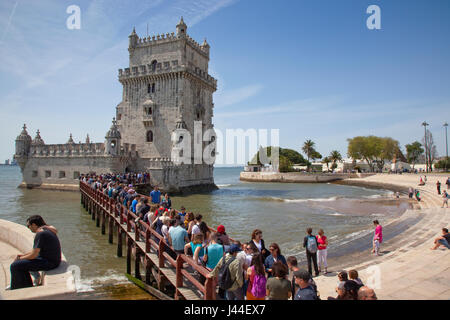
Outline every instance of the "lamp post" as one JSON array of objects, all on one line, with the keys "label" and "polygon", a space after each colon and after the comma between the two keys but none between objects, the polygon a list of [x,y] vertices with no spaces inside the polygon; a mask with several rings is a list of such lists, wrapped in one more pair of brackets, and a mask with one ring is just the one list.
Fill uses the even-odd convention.
[{"label": "lamp post", "polygon": [[426,128],[429,124],[425,121],[421,124],[424,126],[425,132],[425,137],[424,135],[425,141],[425,150],[426,166],[426,171],[428,174],[428,149],[427,136],[426,132],[427,130]]},{"label": "lamp post", "polygon": [[447,134],[447,130],[448,124],[446,121],[443,125],[445,129],[446,146],[446,153],[445,170],[447,171],[448,154],[448,149]]}]

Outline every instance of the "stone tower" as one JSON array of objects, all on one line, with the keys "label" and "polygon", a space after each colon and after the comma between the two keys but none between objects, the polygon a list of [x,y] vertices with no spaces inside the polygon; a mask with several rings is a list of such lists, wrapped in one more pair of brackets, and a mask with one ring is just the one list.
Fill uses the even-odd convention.
[{"label": "stone tower", "polygon": [[25,124],[16,141],[16,151],[14,157],[22,169],[23,181],[21,186],[31,188],[35,187],[78,190],[78,178],[84,173],[105,173],[146,172],[150,173],[150,184],[159,186],[163,191],[174,192],[191,192],[215,189],[213,174],[213,167],[215,151],[215,134],[212,123],[213,111],[213,94],[216,90],[217,82],[208,72],[210,46],[205,39],[201,45],[188,36],[186,25],[182,18],[176,26],[176,33],[139,38],[134,28],[129,37],[129,67],[119,71],[119,81],[123,87],[122,101],[116,108],[116,116],[102,143],[93,143],[88,135],[84,143],[75,143],[71,133],[68,141],[63,144],[45,144],[38,130],[34,140],[28,135]]},{"label": "stone tower", "polygon": [[[129,37],[129,67],[119,71],[119,80],[123,87],[122,101],[116,108],[117,125],[121,135],[124,150],[137,149],[139,158],[130,170],[137,171],[159,167],[164,171],[162,184],[167,184],[175,176],[174,183],[184,184],[181,180],[190,180],[213,185],[213,165],[194,161],[194,142],[203,150],[209,141],[194,141],[194,120],[203,132],[212,128],[213,106],[213,94],[216,90],[217,81],[208,74],[209,55],[210,47],[205,40],[201,45],[187,35],[187,27],[182,18],[176,26],[176,33],[158,35],[146,38],[139,38],[134,28]],[[173,144],[172,137],[177,127],[181,122],[192,138],[192,160],[190,164],[177,165],[174,167],[172,155]]]}]

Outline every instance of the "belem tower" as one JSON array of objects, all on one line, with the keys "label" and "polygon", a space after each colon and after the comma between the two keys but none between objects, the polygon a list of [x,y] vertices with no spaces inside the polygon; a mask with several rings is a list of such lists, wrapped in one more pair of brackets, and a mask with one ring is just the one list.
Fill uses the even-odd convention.
[{"label": "belem tower", "polygon": [[[88,134],[84,143],[75,143],[71,134],[69,140],[64,144],[45,144],[38,130],[33,140],[27,132],[25,124],[22,131],[15,141],[15,158],[21,169],[23,177],[22,187],[32,188],[36,187],[54,189],[77,189],[80,174],[93,172],[98,173],[149,172],[151,185],[157,185],[164,191],[177,192],[215,189],[213,174],[213,162],[177,161],[177,155],[182,156],[183,151],[177,150],[177,142],[181,141],[186,133],[190,134],[192,147],[194,143],[194,125],[198,128],[200,122],[202,131],[214,131],[212,122],[213,112],[213,95],[217,87],[217,80],[208,74],[210,47],[205,39],[201,45],[187,35],[187,27],[182,18],[176,27],[176,33],[140,38],[133,29],[129,37],[129,67],[118,71],[118,79],[123,87],[122,101],[116,106],[116,115],[103,143],[91,143]],[[200,148],[205,151],[207,147],[215,146],[215,135],[211,135],[210,141],[200,141]]]}]

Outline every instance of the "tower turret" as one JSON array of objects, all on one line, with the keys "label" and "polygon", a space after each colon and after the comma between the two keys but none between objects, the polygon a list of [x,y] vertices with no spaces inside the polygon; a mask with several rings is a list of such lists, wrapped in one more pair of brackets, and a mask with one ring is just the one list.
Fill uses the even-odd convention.
[{"label": "tower turret", "polygon": [[208,43],[207,44],[206,38],[205,38],[201,46],[201,47],[208,55],[209,57],[210,47]]},{"label": "tower turret", "polygon": [[29,153],[32,140],[31,136],[28,133],[26,129],[26,124],[24,124],[23,129],[20,135],[16,138],[15,143],[16,150],[15,155],[20,156],[28,156]]},{"label": "tower turret", "polygon": [[132,32],[129,36],[129,48],[135,48],[138,42],[139,38],[135,31],[135,27],[133,27],[133,31]]},{"label": "tower turret", "polygon": [[74,144],[75,143],[72,136],[72,133],[70,133],[70,136],[68,142],[67,140],[67,144]]},{"label": "tower turret", "polygon": [[176,27],[176,33],[177,37],[186,37],[187,31],[187,26],[184,22],[183,18],[182,16],[179,22]]},{"label": "tower turret", "polygon": [[31,144],[33,146],[40,146],[45,145],[45,143],[42,138],[41,139],[39,128],[36,133],[36,135]]},{"label": "tower turret", "polygon": [[31,137],[26,130],[26,124],[24,124],[23,129],[20,135],[16,138],[15,143],[15,153],[14,158],[17,162],[20,167],[22,172],[24,170],[30,151],[32,139]]},{"label": "tower turret", "polygon": [[119,155],[120,151],[120,147],[121,135],[119,130],[118,129],[116,120],[113,117],[112,124],[112,125],[110,129],[107,133],[105,137],[105,150],[106,154],[115,155]]}]

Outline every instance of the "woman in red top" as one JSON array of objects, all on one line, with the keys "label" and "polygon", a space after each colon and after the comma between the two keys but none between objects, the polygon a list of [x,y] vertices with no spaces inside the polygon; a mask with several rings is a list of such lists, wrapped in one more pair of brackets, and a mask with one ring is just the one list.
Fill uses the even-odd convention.
[{"label": "woman in red top", "polygon": [[324,269],[324,273],[327,274],[327,252],[328,240],[324,233],[323,229],[320,229],[317,236],[316,236],[318,244],[318,253],[317,251],[318,262],[319,272],[321,272],[321,267],[323,263]]}]

